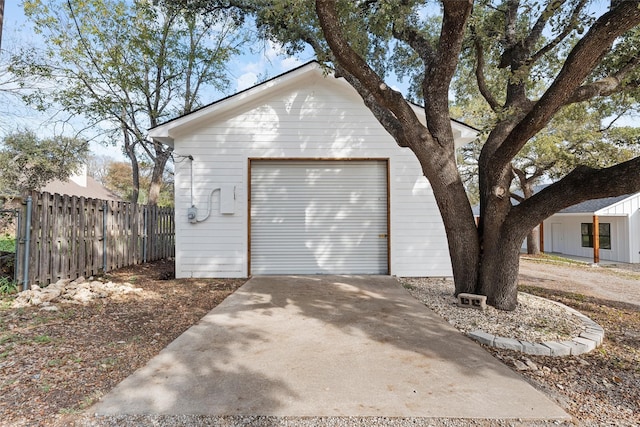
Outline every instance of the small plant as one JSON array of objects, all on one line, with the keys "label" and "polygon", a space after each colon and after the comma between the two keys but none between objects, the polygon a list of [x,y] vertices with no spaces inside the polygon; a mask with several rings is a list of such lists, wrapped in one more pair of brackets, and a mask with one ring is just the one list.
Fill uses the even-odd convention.
[{"label": "small plant", "polygon": [[15,247],[16,243],[15,238],[12,237],[6,234],[2,236],[0,236],[0,252],[5,252],[14,253],[15,251]]},{"label": "small plant", "polygon": [[47,366],[50,367],[60,366],[63,363],[61,359],[52,359],[47,362]]},{"label": "small plant", "polygon": [[35,342],[42,344],[49,343],[52,341],[51,337],[50,337],[46,335],[39,335],[41,336],[36,336],[34,339]]},{"label": "small plant", "polygon": [[47,382],[43,382],[40,386],[40,388],[43,392],[48,393],[49,393],[52,387],[50,383]]},{"label": "small plant", "polygon": [[81,409],[69,408],[61,408],[58,413],[62,415],[75,415],[83,413]]},{"label": "small plant", "polygon": [[16,292],[18,287],[17,283],[7,277],[0,277],[0,294],[4,295],[8,295]]}]

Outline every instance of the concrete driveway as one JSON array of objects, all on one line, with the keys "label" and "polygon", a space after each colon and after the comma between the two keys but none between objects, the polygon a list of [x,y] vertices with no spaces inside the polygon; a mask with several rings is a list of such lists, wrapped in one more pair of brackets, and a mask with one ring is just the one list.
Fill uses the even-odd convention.
[{"label": "concrete driveway", "polygon": [[253,278],[168,346],[145,366],[123,381],[90,410],[100,415],[137,414],[177,415],[182,414],[204,415],[327,416],[356,416],[518,419],[568,419],[568,415],[544,395],[409,295],[394,278],[383,276],[268,276]]}]

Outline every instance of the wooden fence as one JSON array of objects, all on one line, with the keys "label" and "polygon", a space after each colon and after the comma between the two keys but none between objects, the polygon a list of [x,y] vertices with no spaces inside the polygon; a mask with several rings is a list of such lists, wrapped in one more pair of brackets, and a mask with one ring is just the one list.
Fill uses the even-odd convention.
[{"label": "wooden fence", "polygon": [[20,232],[22,243],[17,254],[18,278],[23,283],[25,253],[28,249],[28,267],[27,284],[45,285],[61,279],[74,279],[81,276],[87,277],[127,266],[175,256],[174,209],[154,206],[138,205],[126,202],[109,201],[44,193],[32,192],[31,197],[30,227],[28,245],[24,244],[27,237],[27,214]]}]

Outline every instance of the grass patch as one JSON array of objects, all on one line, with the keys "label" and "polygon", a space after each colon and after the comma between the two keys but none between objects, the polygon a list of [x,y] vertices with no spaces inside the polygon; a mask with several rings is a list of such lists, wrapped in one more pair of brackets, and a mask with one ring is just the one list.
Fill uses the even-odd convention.
[{"label": "grass patch", "polygon": [[4,277],[0,277],[0,294],[5,295],[13,294],[17,291],[18,287],[17,283],[16,283],[12,280],[10,278]]},{"label": "grass patch", "polygon": [[558,255],[544,253],[537,255],[526,255],[522,256],[530,260],[535,261],[553,263],[561,263],[575,265],[580,266],[584,266],[588,265],[588,263],[563,257]]},{"label": "grass patch", "polygon": [[4,236],[0,236],[0,252],[8,252],[15,253],[15,246],[16,242],[15,238],[12,237],[8,235],[2,235]]},{"label": "grass patch", "polygon": [[47,335],[39,335],[34,338],[34,341],[37,343],[44,344],[49,343],[53,340]]}]

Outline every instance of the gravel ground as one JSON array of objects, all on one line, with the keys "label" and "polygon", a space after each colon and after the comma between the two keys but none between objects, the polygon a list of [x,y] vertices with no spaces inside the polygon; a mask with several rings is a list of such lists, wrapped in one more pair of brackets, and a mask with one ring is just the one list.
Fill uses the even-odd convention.
[{"label": "gravel ground", "polygon": [[576,316],[568,315],[566,310],[542,298],[519,292],[517,308],[511,312],[500,311],[490,306],[483,310],[464,308],[458,306],[454,297],[454,285],[452,279],[414,278],[406,278],[401,281],[412,295],[438,314],[462,332],[467,333],[478,330],[502,337],[516,339],[531,342],[556,341],[568,340],[579,335],[583,328],[583,324]]}]

